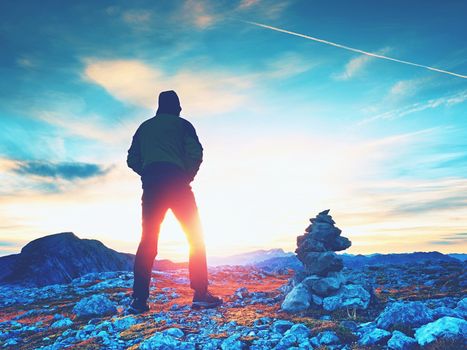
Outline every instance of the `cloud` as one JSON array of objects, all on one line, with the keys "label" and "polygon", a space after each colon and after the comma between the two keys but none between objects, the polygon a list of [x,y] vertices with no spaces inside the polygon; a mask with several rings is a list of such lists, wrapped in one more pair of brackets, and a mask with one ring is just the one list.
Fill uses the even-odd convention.
[{"label": "cloud", "polygon": [[357,123],[360,125],[379,120],[392,120],[404,117],[411,114],[423,111],[428,109],[432,109],[443,106],[448,107],[465,102],[467,99],[467,90],[463,90],[452,95],[445,96],[438,98],[431,99],[421,102],[416,103],[400,108],[379,114],[362,120]]},{"label": "cloud", "polygon": [[344,72],[343,72],[334,76],[338,80],[346,80],[350,79],[357,73],[362,70],[365,65],[372,60],[372,57],[363,55],[357,57],[352,59],[346,64]]},{"label": "cloud", "polygon": [[197,71],[183,70],[171,75],[165,73],[161,70],[137,60],[95,60],[89,62],[85,68],[84,75],[86,79],[101,86],[111,95],[124,102],[149,109],[156,109],[158,92],[166,90],[175,90],[180,95],[182,107],[187,106],[186,110],[191,114],[204,115],[218,114],[233,110],[244,102],[245,96],[242,90],[248,86],[248,82],[240,77],[231,75],[218,71]]},{"label": "cloud", "polygon": [[251,7],[258,4],[261,1],[259,0],[242,0],[238,6],[238,7],[239,10],[243,10]]},{"label": "cloud", "polygon": [[99,164],[88,162],[54,162],[42,160],[19,160],[4,158],[0,158],[0,199],[12,202],[13,198],[31,200],[33,196],[47,194],[71,193],[73,191],[83,191],[85,187],[96,185],[96,183],[102,184],[102,179],[115,171],[115,165],[104,166]]},{"label": "cloud", "polygon": [[291,3],[291,1],[257,0],[241,0],[236,8],[231,11],[240,15],[244,15],[248,11],[252,15],[259,18],[276,19],[282,15],[283,13]]},{"label": "cloud", "polygon": [[411,202],[400,205],[392,210],[394,213],[399,214],[425,213],[433,211],[448,210],[467,207],[467,195],[448,194],[444,197],[436,198],[429,201],[424,201],[420,200],[415,202]]},{"label": "cloud", "polygon": [[46,161],[17,161],[15,166],[12,170],[16,173],[22,175],[30,175],[39,177],[56,179],[58,178],[70,181],[81,179],[86,179],[105,175],[109,170],[108,168],[104,168],[100,165],[88,163],[70,162],[54,163]]},{"label": "cloud", "polygon": [[196,27],[200,29],[205,29],[213,25],[216,21],[217,17],[212,13],[207,10],[207,6],[204,2],[200,1],[191,0],[187,0],[184,4],[181,12],[184,16],[185,21],[192,23]]},{"label": "cloud", "polygon": [[286,78],[298,75],[307,71],[317,66],[317,62],[307,59],[300,55],[293,52],[286,52],[277,58],[271,61],[267,65],[267,69],[264,73],[258,73],[268,78],[272,78],[276,79]]},{"label": "cloud", "polygon": [[290,1],[280,1],[278,2],[271,2],[264,5],[264,16],[267,18],[271,19],[275,19],[279,17],[285,10],[290,4]]},{"label": "cloud", "polygon": [[[354,77],[363,71],[366,66],[375,58],[374,56],[364,55],[359,56],[352,59],[346,64],[343,72],[339,74],[334,75],[334,78],[338,80],[348,80]],[[390,49],[385,48],[378,51],[377,54],[380,55],[385,54]]]},{"label": "cloud", "polygon": [[148,23],[151,20],[152,14],[150,11],[146,10],[127,10],[122,13],[122,17],[123,21],[129,24],[134,25],[139,25]]},{"label": "cloud", "polygon": [[[241,73],[212,69],[208,70],[194,66],[184,68],[171,74],[164,72],[161,68],[150,65],[140,60],[110,60],[86,59],[86,64],[83,74],[84,79],[102,87],[112,96],[123,102],[148,109],[154,110],[157,105],[157,97],[160,92],[166,90],[175,90],[181,98],[182,109],[182,115],[186,112],[193,116],[216,115],[228,112],[247,105],[247,100],[251,98],[254,86],[259,83],[263,84],[265,79],[284,79],[300,74],[315,67],[317,63],[306,59],[302,56],[292,52],[286,52],[277,57],[266,62],[263,71]],[[49,115],[44,117],[48,119],[57,119]],[[256,100],[252,105],[257,104]]]},{"label": "cloud", "polygon": [[413,95],[416,91],[418,87],[419,83],[418,81],[414,80],[401,80],[396,83],[390,88],[389,95],[392,96],[404,96],[404,97]]},{"label": "cloud", "polygon": [[38,65],[37,64],[33,59],[29,57],[21,56],[16,61],[17,65],[23,68],[29,69],[30,68],[34,68]]},{"label": "cloud", "polygon": [[467,235],[466,231],[461,233],[455,233],[441,236],[439,240],[435,240],[428,242],[435,245],[456,245],[460,244],[464,245],[467,244]]},{"label": "cloud", "polygon": [[94,114],[90,115],[79,115],[71,114],[69,110],[62,110],[58,108],[51,111],[36,110],[31,112],[34,117],[38,119],[60,128],[66,132],[61,133],[62,136],[77,136],[96,141],[102,145],[114,146],[128,139],[128,130],[136,129],[136,122],[129,120],[113,120],[111,129],[109,126],[109,122],[104,120],[103,117]]},{"label": "cloud", "polygon": [[[431,88],[434,87],[433,81],[433,77],[425,77],[421,78],[409,79],[404,80],[400,80],[396,82],[391,85],[386,96],[382,100],[380,104],[387,109],[389,105],[390,106],[400,106],[402,102]],[[376,105],[374,111],[378,110]]]}]

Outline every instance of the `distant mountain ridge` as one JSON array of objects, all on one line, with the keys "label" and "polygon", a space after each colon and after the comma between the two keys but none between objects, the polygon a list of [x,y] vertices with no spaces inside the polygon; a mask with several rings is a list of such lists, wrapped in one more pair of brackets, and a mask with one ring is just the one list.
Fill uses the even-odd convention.
[{"label": "distant mountain ridge", "polygon": [[280,248],[273,248],[275,249],[263,250],[257,250],[245,253],[237,254],[225,257],[208,257],[208,263],[210,266],[233,265],[252,265],[260,263],[265,260],[277,258],[292,256],[296,254],[290,252],[286,252]]},{"label": "distant mountain ridge", "polygon": [[[107,247],[100,241],[92,239],[81,239],[71,232],[64,232],[46,236],[33,240],[23,247],[21,253],[0,257],[0,284],[17,284],[27,286],[40,286],[67,283],[76,278],[92,272],[119,271],[132,271],[135,255],[127,253],[121,253]],[[152,268],[163,270],[185,267],[187,263],[174,263],[168,260],[157,260]]]},{"label": "distant mountain ridge", "polygon": [[443,261],[448,262],[458,261],[459,260],[447,255],[446,255],[436,251],[424,252],[402,253],[379,254],[379,253],[369,255],[365,255],[357,254],[359,255],[341,254],[341,256],[344,262],[344,266],[351,268],[357,268],[369,265],[378,265],[397,264],[418,263],[428,261],[435,261],[439,262]]},{"label": "distant mountain ridge", "polygon": [[[27,286],[40,286],[65,283],[91,272],[120,271],[132,271],[135,257],[133,254],[118,252],[105,246],[101,241],[90,239],[81,239],[71,232],[65,232],[45,236],[32,241],[23,247],[21,253],[0,257],[0,284],[15,284]],[[260,250],[224,257],[208,257],[209,266],[230,265],[252,266],[271,271],[277,271],[285,269],[301,270],[303,266],[294,253],[278,249]],[[466,261],[467,254],[452,254],[446,255],[435,251],[433,252],[424,252],[362,255],[340,254],[344,262],[344,266],[351,268],[358,268],[369,265],[402,264],[429,261]],[[186,262],[176,263],[169,260],[156,260],[152,269],[161,270],[170,270],[188,267]]]},{"label": "distant mountain ridge", "polygon": [[452,257],[461,261],[463,261],[467,260],[467,254],[463,253],[451,253],[446,255],[450,255],[448,256]]},{"label": "distant mountain ridge", "polygon": [[[355,269],[367,266],[381,265],[418,263],[428,261],[442,262],[465,261],[436,251],[432,252],[395,253],[385,254],[381,254],[377,253],[369,255],[364,255],[360,254],[356,255],[348,254],[339,254],[343,261],[345,267]],[[279,257],[268,259],[255,264],[255,266],[266,270],[275,271],[281,268],[289,268],[297,271],[303,269],[302,265],[295,255],[291,255],[292,256]]]}]

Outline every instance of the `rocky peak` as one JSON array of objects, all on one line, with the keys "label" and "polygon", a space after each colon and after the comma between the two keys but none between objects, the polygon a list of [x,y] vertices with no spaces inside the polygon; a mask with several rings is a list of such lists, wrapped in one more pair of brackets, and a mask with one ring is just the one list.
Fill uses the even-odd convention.
[{"label": "rocky peak", "polygon": [[99,241],[90,239],[81,239],[71,232],[65,232],[45,236],[32,241],[22,248],[21,253],[0,258],[0,268],[4,270],[0,277],[0,283],[5,283],[35,286],[41,286],[58,283],[69,283],[72,279],[91,272],[98,272],[124,270],[132,270],[134,256],[115,251],[107,247]]},{"label": "rocky peak", "polygon": [[38,252],[43,252],[52,251],[56,249],[62,250],[63,248],[68,246],[71,244],[79,244],[80,239],[72,232],[61,232],[63,233],[58,233],[39,238],[32,241],[25,245],[21,250],[21,254],[35,254]]}]

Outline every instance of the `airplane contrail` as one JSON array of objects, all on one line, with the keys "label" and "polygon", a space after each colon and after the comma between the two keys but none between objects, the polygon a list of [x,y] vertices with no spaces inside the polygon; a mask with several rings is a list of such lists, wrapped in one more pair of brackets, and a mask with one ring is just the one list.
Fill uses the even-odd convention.
[{"label": "airplane contrail", "polygon": [[420,64],[398,59],[362,50],[333,42],[310,36],[275,27],[255,22],[250,21],[240,20],[242,22],[284,33],[304,38],[310,40],[318,42],[336,47],[350,51],[355,52],[377,58],[383,59],[400,63],[413,66],[424,68],[429,70],[454,76],[462,78],[467,80],[467,76],[452,72]]}]

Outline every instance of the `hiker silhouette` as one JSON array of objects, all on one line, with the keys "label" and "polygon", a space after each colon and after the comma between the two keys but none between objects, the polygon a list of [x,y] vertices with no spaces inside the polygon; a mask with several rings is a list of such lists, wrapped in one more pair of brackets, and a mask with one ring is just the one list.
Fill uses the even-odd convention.
[{"label": "hiker silhouette", "polygon": [[192,308],[215,307],[222,303],[221,299],[212,295],[208,290],[208,277],[204,239],[196,202],[190,183],[195,177],[202,161],[203,149],[192,124],[180,116],[181,108],[179,99],[174,90],[160,92],[156,115],[141,124],[135,133],[128,153],[127,162],[128,166],[141,176],[143,192],[142,199],[142,233],[134,264],[133,300],[129,312],[136,313],[148,311],[149,307],[147,303],[153,263],[157,253],[160,226],[168,209],[170,209],[180,223],[190,246],[189,266],[190,286],[194,291]]}]

